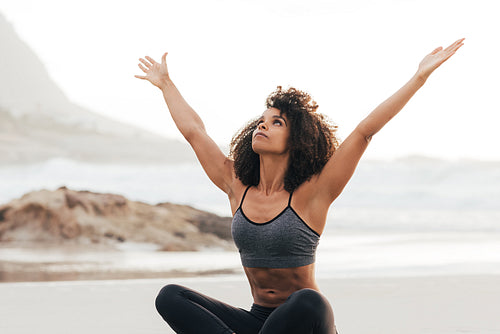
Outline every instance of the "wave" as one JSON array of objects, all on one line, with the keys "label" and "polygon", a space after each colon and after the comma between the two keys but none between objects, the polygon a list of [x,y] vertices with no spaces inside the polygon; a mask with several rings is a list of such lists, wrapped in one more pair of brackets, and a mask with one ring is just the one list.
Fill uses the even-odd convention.
[{"label": "wave", "polygon": [[[340,197],[333,203],[329,218],[329,224],[338,228],[348,228],[410,230],[420,229],[435,230],[500,230],[500,163],[479,161],[450,161],[431,159],[401,159],[390,161],[363,161]],[[1,182],[0,203],[5,203],[30,191],[42,189],[56,189],[62,185],[75,190],[86,190],[120,194],[132,200],[155,204],[162,202],[171,202],[190,205],[194,207],[227,216],[231,214],[226,195],[210,182],[199,164],[187,163],[177,165],[161,164],[137,165],[83,163],[66,159],[53,159],[42,163],[0,167],[0,178]]]}]

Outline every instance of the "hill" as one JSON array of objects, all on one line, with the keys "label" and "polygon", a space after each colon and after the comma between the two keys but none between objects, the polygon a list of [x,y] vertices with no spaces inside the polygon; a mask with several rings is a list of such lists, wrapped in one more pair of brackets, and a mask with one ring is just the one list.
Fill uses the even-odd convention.
[{"label": "hill", "polygon": [[28,163],[41,161],[56,157],[60,157],[89,162],[116,163],[180,163],[194,160],[194,155],[186,144],[176,140],[171,140],[130,125],[121,123],[102,116],[72,103],[55,83],[38,57],[18,36],[10,23],[0,14],[0,164],[13,163]]}]

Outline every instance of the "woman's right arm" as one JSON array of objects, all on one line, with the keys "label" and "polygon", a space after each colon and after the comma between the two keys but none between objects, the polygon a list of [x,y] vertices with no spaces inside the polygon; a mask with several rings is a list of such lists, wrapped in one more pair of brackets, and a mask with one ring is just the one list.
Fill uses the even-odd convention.
[{"label": "woman's right arm", "polygon": [[165,53],[162,57],[162,62],[158,63],[150,57],[146,56],[146,60],[141,58],[139,66],[146,75],[142,76],[136,75],[137,78],[149,81],[161,90],[171,115],[178,129],[194,150],[198,159],[206,173],[213,183],[227,194],[231,191],[231,187],[233,179],[233,161],[226,157],[216,143],[208,136],[203,123],[199,116],[188,104],[184,99],[170,78],[168,72]]}]

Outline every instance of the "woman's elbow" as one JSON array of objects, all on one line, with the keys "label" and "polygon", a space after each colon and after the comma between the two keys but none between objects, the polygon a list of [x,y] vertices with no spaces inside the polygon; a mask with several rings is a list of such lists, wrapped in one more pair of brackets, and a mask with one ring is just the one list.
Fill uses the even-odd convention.
[{"label": "woman's elbow", "polygon": [[196,140],[199,136],[200,135],[205,133],[205,129],[201,127],[189,127],[191,128],[184,129],[181,133],[186,140],[186,141],[190,143]]},{"label": "woman's elbow", "polygon": [[360,124],[356,129],[356,133],[357,131],[358,135],[365,139],[366,142],[369,143],[374,135],[377,134],[375,133],[377,132],[372,129],[367,128],[367,127]]}]

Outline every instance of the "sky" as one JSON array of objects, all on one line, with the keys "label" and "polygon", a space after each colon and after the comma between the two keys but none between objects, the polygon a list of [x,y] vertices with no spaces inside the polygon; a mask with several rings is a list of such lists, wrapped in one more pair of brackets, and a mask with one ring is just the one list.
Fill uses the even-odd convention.
[{"label": "sky", "polygon": [[465,36],[465,46],[434,73],[398,116],[376,134],[366,153],[369,158],[382,159],[413,155],[452,159],[500,160],[499,138],[500,108],[498,94],[500,71],[498,33],[500,29],[496,0],[463,1],[459,0],[362,0],[340,1],[314,0],[237,0],[133,1],[1,0],[0,10],[21,37],[42,60],[54,80],[73,102],[108,117],[136,125],[167,137],[181,138],[169,116],[160,91],[147,82],[133,77],[142,73],[137,66],[139,57],[150,56],[159,60],[164,52],[169,52],[167,61],[171,77],[185,98],[204,120],[208,133],[218,144],[227,145],[233,134],[249,120],[263,112],[265,99],[278,85],[295,87],[309,92],[319,105],[319,111],[329,116],[339,127],[339,136],[344,139],[367,114],[410,79],[422,58],[438,46],[446,46]]}]

